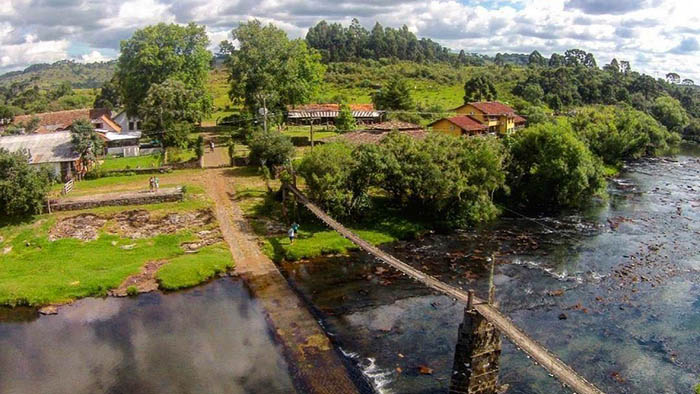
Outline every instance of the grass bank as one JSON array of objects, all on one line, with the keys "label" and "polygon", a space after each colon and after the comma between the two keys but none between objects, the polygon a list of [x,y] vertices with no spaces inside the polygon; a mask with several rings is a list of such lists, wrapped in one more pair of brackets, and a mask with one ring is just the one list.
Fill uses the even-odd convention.
[{"label": "grass bank", "polygon": [[[236,202],[241,207],[256,233],[261,239],[263,251],[274,261],[286,260],[291,261],[307,258],[311,258],[326,254],[346,253],[350,250],[356,249],[356,246],[336,232],[329,229],[312,217],[303,206],[299,205],[296,219],[301,225],[297,239],[292,245],[287,237],[288,223],[283,223],[280,203],[267,195],[267,188],[259,170],[253,167],[236,167],[227,174],[232,177],[236,188]],[[375,245],[393,242],[397,240],[413,238],[425,230],[425,226],[417,220],[403,216],[399,212],[389,209],[380,202],[373,213],[363,220],[347,225],[350,229],[369,242]],[[280,186],[279,181],[273,180],[270,186],[277,191]]]},{"label": "grass bank", "polygon": [[162,155],[159,154],[155,155],[150,155],[131,157],[106,157],[100,165],[100,169],[103,171],[112,171],[134,169],[156,168],[162,166]]},{"label": "grass bank", "polygon": [[[107,207],[89,210],[38,216],[25,222],[7,223],[0,228],[0,305],[18,305],[37,306],[65,302],[84,297],[106,295],[110,289],[117,288],[128,277],[140,272],[145,263],[155,260],[168,260],[155,275],[162,288],[172,290],[197,285],[232,267],[234,263],[226,245],[222,242],[202,248],[194,253],[186,253],[181,244],[198,240],[197,231],[204,229],[215,229],[218,225],[214,222],[202,227],[184,228],[172,233],[155,234],[147,238],[134,238],[113,229],[118,228],[114,215],[122,211],[133,209],[143,209],[149,211],[151,218],[161,218],[174,213],[187,213],[211,207],[211,203],[202,194],[192,193],[183,202],[127,207]],[[106,221],[97,228],[97,239],[85,241],[74,238],[50,239],[50,232],[61,220],[87,213],[96,214]]]}]

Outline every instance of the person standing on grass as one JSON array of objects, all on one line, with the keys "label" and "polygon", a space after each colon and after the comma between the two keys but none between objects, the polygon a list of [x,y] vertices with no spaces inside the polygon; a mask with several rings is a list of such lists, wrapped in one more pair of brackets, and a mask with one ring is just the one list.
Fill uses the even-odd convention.
[{"label": "person standing on grass", "polygon": [[157,177],[154,178],[155,189],[156,193],[159,189],[159,178]]},{"label": "person standing on grass", "polygon": [[215,144],[214,144],[213,140],[210,140],[210,147],[212,152],[214,152],[215,148]]},{"label": "person standing on grass", "polygon": [[293,227],[288,230],[288,236],[290,240],[290,244],[293,244],[295,239],[296,233],[296,232]]},{"label": "person standing on grass", "polygon": [[298,223],[294,222],[293,223],[291,226],[291,227],[294,231],[296,237],[297,236],[298,230],[300,226]]},{"label": "person standing on grass", "polygon": [[155,187],[154,177],[153,176],[149,178],[149,186],[150,192],[153,192]]}]

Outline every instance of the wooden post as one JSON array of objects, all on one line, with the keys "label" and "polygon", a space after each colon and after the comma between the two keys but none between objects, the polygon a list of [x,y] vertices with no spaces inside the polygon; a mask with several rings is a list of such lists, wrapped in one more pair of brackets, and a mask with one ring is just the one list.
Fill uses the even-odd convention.
[{"label": "wooden post", "polygon": [[489,279],[489,285],[488,302],[491,306],[495,304],[495,296],[494,275],[495,259],[495,255],[492,254],[491,259],[491,263]]},{"label": "wooden post", "polygon": [[284,185],[282,187],[282,213],[284,220],[288,223],[289,223],[287,211],[286,201],[287,187],[288,186]]},{"label": "wooden post", "polygon": [[473,303],[474,295],[474,290],[470,290],[472,289],[468,290],[468,299],[466,311],[471,311],[475,308],[473,307],[474,301]]}]

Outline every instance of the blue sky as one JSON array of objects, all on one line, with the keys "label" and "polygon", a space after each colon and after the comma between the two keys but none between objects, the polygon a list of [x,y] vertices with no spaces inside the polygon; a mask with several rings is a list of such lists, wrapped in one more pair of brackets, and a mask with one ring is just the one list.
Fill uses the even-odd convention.
[{"label": "blue sky", "polygon": [[321,20],[348,23],[355,16],[368,28],[378,21],[384,25],[398,27],[405,24],[418,35],[432,38],[453,49],[482,53],[513,52],[528,53],[536,49],[545,56],[571,48],[580,48],[595,54],[600,66],[614,58],[631,61],[632,68],[658,77],[672,71],[700,82],[700,0],[406,0],[356,0],[349,2],[322,0],[29,0],[0,0],[0,73],[20,69],[37,62],[51,62],[68,58],[83,62],[108,60],[118,56],[119,41],[128,37],[138,28],[157,22],[186,23],[192,21],[206,25],[212,42],[212,50],[241,21],[254,18],[277,24],[293,37],[303,36],[309,27]]}]

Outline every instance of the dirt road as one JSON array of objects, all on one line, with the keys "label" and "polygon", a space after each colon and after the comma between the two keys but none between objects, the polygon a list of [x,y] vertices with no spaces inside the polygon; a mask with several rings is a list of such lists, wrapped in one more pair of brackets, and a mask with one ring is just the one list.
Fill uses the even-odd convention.
[{"label": "dirt road", "polygon": [[350,377],[347,370],[323,330],[271,260],[261,252],[255,235],[239,207],[232,201],[234,188],[231,177],[227,175],[229,169],[210,169],[205,172],[204,183],[207,193],[215,202],[215,212],[221,227],[222,234],[229,246],[235,261],[235,273],[242,277],[265,310],[268,320],[283,348],[300,391],[306,393],[357,393],[358,389]]}]

